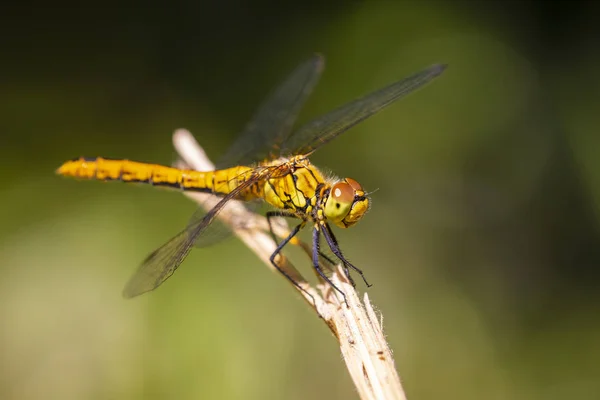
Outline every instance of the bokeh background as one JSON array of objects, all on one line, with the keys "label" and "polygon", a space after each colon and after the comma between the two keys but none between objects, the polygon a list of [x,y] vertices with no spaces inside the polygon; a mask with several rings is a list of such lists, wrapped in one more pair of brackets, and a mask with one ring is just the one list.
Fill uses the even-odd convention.
[{"label": "bokeh background", "polygon": [[[189,128],[214,159],[223,152],[271,89],[315,51],[327,58],[325,73],[300,118],[301,122],[438,61],[451,65],[440,79],[347,132],[314,155],[313,162],[327,170],[359,180],[373,195],[371,211],[357,227],[337,234],[349,258],[364,269],[373,284],[368,293],[380,312],[409,399],[600,399],[599,225],[600,183],[600,57],[598,50],[600,3],[527,1],[313,2],[252,2],[218,1],[126,5],[102,1],[83,5],[23,2],[5,6],[0,19],[0,202],[0,399],[341,399],[357,397],[332,335],[281,277],[271,272],[236,239],[191,254],[172,279],[155,292],[132,300],[121,299],[121,288],[143,258],[184,226],[196,207],[179,193],[114,183],[78,182],[53,175],[62,161],[80,156],[105,156],[168,164],[175,159],[170,137],[175,128]],[[298,257],[293,260],[311,275],[308,261]]]}]

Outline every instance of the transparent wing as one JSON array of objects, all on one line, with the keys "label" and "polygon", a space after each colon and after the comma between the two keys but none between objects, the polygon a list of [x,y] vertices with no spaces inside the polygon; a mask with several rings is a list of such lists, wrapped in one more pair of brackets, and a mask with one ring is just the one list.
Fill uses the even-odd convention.
[{"label": "transparent wing", "polygon": [[[203,234],[199,236],[194,245],[197,248],[203,248],[215,245],[229,238],[233,235],[232,229],[226,224],[217,219],[212,222],[205,230]],[[253,201],[248,201],[239,205],[244,207],[251,212],[258,213],[259,208],[265,204],[260,200],[255,200]],[[190,217],[189,225],[193,225],[199,220],[203,219],[207,213],[206,208],[201,207]],[[242,224],[246,221],[240,221]]]},{"label": "transparent wing", "polygon": [[420,72],[349,103],[338,108],[308,123],[292,133],[283,145],[281,155],[287,156],[309,154],[347,130],[385,107],[411,93],[440,75],[445,69],[447,65],[436,64]]},{"label": "transparent wing", "polygon": [[152,290],[159,286],[172,275],[189,253],[191,249],[228,201],[235,198],[240,192],[254,183],[259,178],[257,174],[256,179],[250,179],[241,184],[226,196],[221,199],[214,207],[201,218],[193,219],[185,229],[159,248],[150,254],[144,261],[126,285],[123,291],[123,297],[130,298]]},{"label": "transparent wing", "polygon": [[[229,238],[233,235],[233,231],[224,223],[218,220],[215,220],[206,228],[204,233],[194,242],[194,247],[199,248],[204,248],[212,246],[217,244]],[[201,210],[202,212],[196,217],[193,219],[200,218],[200,214],[207,215],[205,210]]]},{"label": "transparent wing", "polygon": [[324,65],[324,60],[322,56],[317,54],[296,68],[289,76],[267,99],[260,107],[251,121],[217,164],[217,170],[237,165],[250,165],[259,161],[275,158],[279,156],[281,145],[289,135],[299,112],[319,79]]}]

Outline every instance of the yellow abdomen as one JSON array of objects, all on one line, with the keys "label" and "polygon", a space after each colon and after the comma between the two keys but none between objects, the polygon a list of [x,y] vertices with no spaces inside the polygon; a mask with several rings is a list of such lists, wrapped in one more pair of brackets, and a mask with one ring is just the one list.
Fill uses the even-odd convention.
[{"label": "yellow abdomen", "polygon": [[[241,166],[222,170],[202,172],[193,170],[185,170],[154,164],[150,164],[125,160],[98,158],[82,158],[77,159],[66,162],[58,168],[56,172],[61,175],[77,178],[107,181],[112,180],[135,183],[141,183],[189,191],[195,191],[226,195],[251,176],[251,168]],[[245,199],[250,199],[256,197],[256,188],[249,188],[239,196]]]}]

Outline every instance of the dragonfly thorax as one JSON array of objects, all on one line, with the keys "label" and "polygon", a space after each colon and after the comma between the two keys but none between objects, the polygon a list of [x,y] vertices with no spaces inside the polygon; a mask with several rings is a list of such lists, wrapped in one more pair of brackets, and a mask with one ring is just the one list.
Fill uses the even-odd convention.
[{"label": "dragonfly thorax", "polygon": [[358,182],[350,178],[344,179],[333,184],[326,200],[325,201],[324,214],[327,219],[342,228],[347,228],[357,223],[367,211],[369,206],[369,200],[361,186]]}]

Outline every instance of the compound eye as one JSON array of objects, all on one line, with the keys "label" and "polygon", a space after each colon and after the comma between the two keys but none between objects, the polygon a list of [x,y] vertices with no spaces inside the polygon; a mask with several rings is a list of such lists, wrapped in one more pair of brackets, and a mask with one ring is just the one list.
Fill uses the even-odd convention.
[{"label": "compound eye", "polygon": [[[330,194],[335,201],[340,204],[349,204],[353,203],[355,190],[350,182],[346,183],[347,182],[338,182],[333,186]],[[350,180],[355,183],[359,186],[356,181]]]}]

